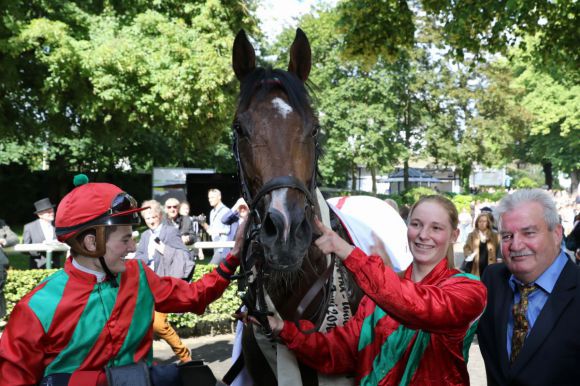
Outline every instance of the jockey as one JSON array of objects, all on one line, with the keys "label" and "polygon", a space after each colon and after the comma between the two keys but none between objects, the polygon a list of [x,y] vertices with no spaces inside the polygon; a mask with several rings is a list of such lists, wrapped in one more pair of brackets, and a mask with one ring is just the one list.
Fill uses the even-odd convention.
[{"label": "jockey", "polygon": [[154,309],[165,313],[178,312],[203,313],[207,305],[222,295],[239,263],[238,258],[231,254],[217,269],[191,284],[176,278],[158,276],[139,260],[124,259],[137,248],[132,237],[132,225],[139,225],[139,208],[133,198],[116,186],[108,183],[89,183],[85,175],[75,176],[75,185],[79,185],[63,198],[56,212],[56,233],[59,240],[68,244],[71,249],[65,267],[50,276],[18,302],[0,339],[0,372],[3,385],[92,385],[145,384],[164,385],[180,384],[178,368],[173,365],[165,368],[163,376],[159,376],[161,367],[151,366],[153,333],[152,328]]}]

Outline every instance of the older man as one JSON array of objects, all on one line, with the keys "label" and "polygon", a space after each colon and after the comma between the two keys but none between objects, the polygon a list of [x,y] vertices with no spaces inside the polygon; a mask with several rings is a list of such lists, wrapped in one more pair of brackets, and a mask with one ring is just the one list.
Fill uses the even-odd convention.
[{"label": "older man", "polygon": [[177,229],[180,237],[185,245],[189,245],[193,244],[194,240],[194,232],[191,220],[189,216],[184,216],[179,213],[180,205],[180,201],[175,198],[168,198],[165,202],[166,223],[172,226]]},{"label": "older man", "polygon": [[[55,216],[54,207],[49,198],[43,198],[34,203],[35,209],[35,213],[38,219],[32,222],[25,224],[23,232],[23,244],[40,243],[55,240],[56,242],[55,229],[53,223]],[[30,252],[30,258],[29,265],[30,269],[37,269],[46,268],[46,255],[38,252]],[[52,267],[56,268],[60,267],[60,257],[57,255],[53,255]]]},{"label": "older man", "polygon": [[[189,252],[179,236],[177,229],[171,226],[162,223],[163,213],[160,203],[154,200],[143,201],[142,208],[148,208],[140,212],[148,228],[142,235],[134,257],[142,260],[160,276],[169,276],[179,278],[190,278],[193,271],[194,263]],[[190,350],[186,348],[173,328],[168,322],[166,313],[155,311],[153,330],[157,335],[168,343],[181,362],[186,362],[191,360]]]},{"label": "older man", "polygon": [[489,266],[482,279],[488,288],[488,305],[480,321],[478,330],[479,344],[485,362],[488,385],[567,385],[578,384],[580,377],[580,330],[577,325],[580,318],[580,269],[570,261],[561,248],[562,231],[556,206],[551,196],[541,189],[519,191],[503,198],[497,208],[502,252],[505,263]]}]

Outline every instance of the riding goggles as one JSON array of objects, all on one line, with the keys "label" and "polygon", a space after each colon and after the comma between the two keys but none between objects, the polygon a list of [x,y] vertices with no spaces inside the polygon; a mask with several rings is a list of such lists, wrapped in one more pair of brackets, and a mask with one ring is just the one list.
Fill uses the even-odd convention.
[{"label": "riding goggles", "polygon": [[84,223],[68,227],[56,227],[55,232],[57,236],[64,235],[77,231],[95,226],[131,225],[140,225],[140,217],[138,212],[148,208],[142,208],[138,207],[137,201],[131,196],[125,192],[121,192],[113,198],[109,209],[101,215],[91,220]]}]

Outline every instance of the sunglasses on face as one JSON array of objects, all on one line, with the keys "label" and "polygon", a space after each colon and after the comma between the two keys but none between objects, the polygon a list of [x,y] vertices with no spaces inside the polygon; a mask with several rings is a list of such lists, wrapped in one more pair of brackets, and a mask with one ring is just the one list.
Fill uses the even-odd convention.
[{"label": "sunglasses on face", "polygon": [[175,209],[178,208],[178,205],[166,205],[166,207],[165,205],[166,209],[173,209],[171,208]]}]

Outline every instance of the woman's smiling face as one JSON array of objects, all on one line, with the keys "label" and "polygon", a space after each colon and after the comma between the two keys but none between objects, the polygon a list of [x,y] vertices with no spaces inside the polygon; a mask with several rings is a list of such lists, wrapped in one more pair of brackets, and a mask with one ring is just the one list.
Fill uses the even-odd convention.
[{"label": "woman's smiling face", "polygon": [[453,229],[450,220],[449,215],[444,207],[438,203],[434,201],[427,200],[416,206],[410,215],[407,234],[408,240],[415,264],[434,266],[445,258],[449,247],[457,239],[458,233],[458,229]]}]

